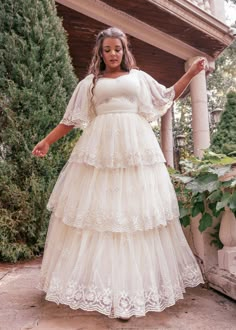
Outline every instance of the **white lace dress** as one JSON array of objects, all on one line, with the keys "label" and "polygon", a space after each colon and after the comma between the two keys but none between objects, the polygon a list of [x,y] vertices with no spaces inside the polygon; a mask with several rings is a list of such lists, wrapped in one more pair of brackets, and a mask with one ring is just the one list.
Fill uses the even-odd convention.
[{"label": "white lace dress", "polygon": [[101,77],[97,82],[91,107],[91,86],[93,77],[90,75],[80,82],[74,92],[61,122],[67,125],[74,125],[85,129],[60,175],[49,200],[48,207],[52,212],[41,271],[40,288],[45,291],[47,300],[68,305],[74,309],[80,308],[87,311],[98,311],[112,318],[117,317],[143,316],[149,311],[161,311],[183,297],[186,286],[196,286],[203,281],[200,270],[183,234],[179,220],[178,203],[165,164],[165,160],[149,123],[165,113],[172,103],[174,96],[174,87],[167,89],[144,72],[132,69],[129,74],[114,79]]}]

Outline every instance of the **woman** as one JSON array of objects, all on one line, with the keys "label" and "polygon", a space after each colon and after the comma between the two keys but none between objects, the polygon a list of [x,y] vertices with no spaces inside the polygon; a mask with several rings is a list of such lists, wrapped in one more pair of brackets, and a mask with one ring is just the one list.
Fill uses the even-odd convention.
[{"label": "woman", "polygon": [[174,86],[166,88],[144,72],[136,69],[134,58],[129,50],[125,34],[117,28],[110,28],[99,33],[96,42],[88,76],[79,83],[73,94],[61,123],[34,147],[33,154],[41,158],[47,154],[50,145],[66,134],[75,127],[85,128],[55,186],[48,203],[48,207],[52,212],[42,266],[40,288],[46,292],[46,299],[52,301],[69,305],[73,309],[80,308],[89,311],[98,311],[112,318],[128,318],[132,316],[143,316],[149,311],[161,311],[183,297],[186,286],[194,287],[203,281],[199,268],[183,234],[179,220],[178,203],[165,164],[165,160],[149,123],[164,114],[187,87],[193,77],[205,68],[204,58],[195,62]]}]

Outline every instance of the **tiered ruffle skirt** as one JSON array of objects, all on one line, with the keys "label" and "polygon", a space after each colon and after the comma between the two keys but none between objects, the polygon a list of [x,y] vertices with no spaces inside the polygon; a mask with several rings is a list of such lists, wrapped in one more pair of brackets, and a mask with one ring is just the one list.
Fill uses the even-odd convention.
[{"label": "tiered ruffle skirt", "polygon": [[183,297],[186,286],[193,287],[203,282],[200,270],[183,234],[179,221],[178,206],[174,190],[167,171],[162,153],[150,126],[145,119],[136,114],[105,114],[96,117],[86,129],[76,145],[67,164],[61,172],[50,198],[48,206],[52,213],[45,248],[39,288],[45,291],[47,300],[68,305],[75,310],[79,308],[89,311],[97,311],[112,318],[117,317],[143,316],[149,311],[161,311]]}]

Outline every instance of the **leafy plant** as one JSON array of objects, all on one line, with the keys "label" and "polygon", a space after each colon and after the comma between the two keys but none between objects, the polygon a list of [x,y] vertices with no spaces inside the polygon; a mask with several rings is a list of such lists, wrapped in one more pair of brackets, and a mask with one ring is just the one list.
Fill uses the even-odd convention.
[{"label": "leafy plant", "polygon": [[[210,151],[206,151],[202,160],[193,157],[187,160],[181,161],[181,165],[182,173],[172,173],[171,176],[176,190],[180,211],[180,218],[181,224],[185,227],[189,225],[191,218],[201,214],[201,217],[198,228],[201,233],[213,225],[213,217],[218,217],[227,205],[236,216],[236,177],[230,178],[226,181],[221,180],[223,176],[232,171],[232,169],[236,164],[236,158],[227,156],[222,154],[217,154]],[[215,238],[212,243],[220,247],[222,246],[218,236],[219,226],[215,227],[215,233],[211,235]]]}]

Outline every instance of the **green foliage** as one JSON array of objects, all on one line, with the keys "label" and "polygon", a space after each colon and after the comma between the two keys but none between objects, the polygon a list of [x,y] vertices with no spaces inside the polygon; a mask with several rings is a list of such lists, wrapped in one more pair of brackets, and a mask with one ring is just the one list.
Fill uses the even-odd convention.
[{"label": "green foliage", "polygon": [[209,74],[207,81],[208,97],[208,105],[209,111],[215,110],[217,108],[225,109],[224,108],[227,101],[227,94],[232,91],[236,91],[236,83],[235,79],[236,73],[236,40],[228,47],[224,51],[216,61],[215,64],[215,70]]},{"label": "green foliage", "polygon": [[219,153],[232,154],[234,151],[236,154],[236,92],[230,92],[227,96],[227,102],[225,108],[225,110],[222,115],[220,123],[218,125],[217,130],[213,136],[212,138],[211,147],[212,150]]},{"label": "green foliage", "polygon": [[[230,172],[232,168],[236,163],[236,158],[231,157],[221,154],[216,154],[211,151],[206,151],[202,160],[193,157],[181,162],[183,173],[170,173],[174,184],[178,199],[180,211],[180,220],[184,228],[190,224],[190,218],[201,214],[199,225],[199,231],[202,232],[213,225],[213,217],[219,217],[225,206],[228,206],[236,216],[236,178],[229,177],[228,181],[222,181],[221,177]],[[215,226],[215,234],[212,234],[213,239],[212,243],[219,247],[223,247],[219,239],[219,226]]]},{"label": "green foliage", "polygon": [[47,200],[60,170],[68,157],[76,137],[76,130],[52,147],[46,159],[34,158],[31,153],[35,144],[43,138],[52,128],[56,126],[62,117],[69,98],[76,83],[76,78],[74,74],[69,55],[66,37],[60,20],[57,16],[54,1],[50,0],[2,0],[0,4],[0,101],[0,260],[15,262],[23,258],[30,258],[43,250],[49,215],[46,209]]},{"label": "green foliage", "polygon": [[[176,137],[179,135],[185,135],[185,146],[181,151],[181,159],[187,158],[191,156],[193,153],[193,149],[192,128],[191,124],[192,122],[192,118],[191,99],[189,95],[187,98],[181,99],[176,102],[175,110],[173,113],[173,133],[175,138],[174,140],[176,143]],[[177,148],[177,145],[175,145],[175,148]]]}]

